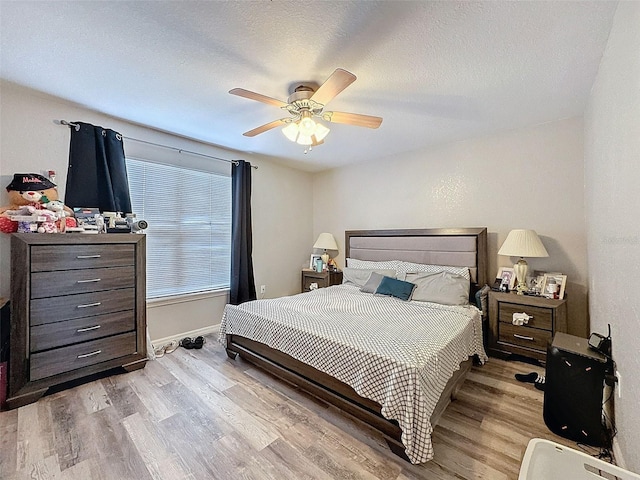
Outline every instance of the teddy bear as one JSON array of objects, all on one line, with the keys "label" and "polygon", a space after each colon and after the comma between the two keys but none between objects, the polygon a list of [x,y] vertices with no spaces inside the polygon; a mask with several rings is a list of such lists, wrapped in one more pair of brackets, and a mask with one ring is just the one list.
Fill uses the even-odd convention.
[{"label": "teddy bear", "polygon": [[[17,211],[24,213],[31,211],[28,215],[32,215],[37,211],[45,210],[45,205],[53,201],[58,201],[58,194],[56,185],[42,175],[31,173],[15,174],[11,183],[6,187],[7,189],[10,205],[4,207],[0,207],[0,232],[11,233],[18,231],[18,222],[11,220],[11,216]],[[38,231],[38,224],[34,230],[30,225],[25,224],[34,223],[25,220],[20,231]],[[62,211],[73,217],[73,211],[68,207],[63,204]],[[53,231],[49,223],[44,231]],[[53,221],[51,216],[47,214],[47,222]],[[60,213],[57,218],[61,218]]]}]

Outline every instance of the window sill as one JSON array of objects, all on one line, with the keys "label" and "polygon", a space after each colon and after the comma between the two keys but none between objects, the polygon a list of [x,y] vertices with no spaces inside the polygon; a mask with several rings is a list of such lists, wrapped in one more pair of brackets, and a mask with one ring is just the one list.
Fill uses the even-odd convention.
[{"label": "window sill", "polygon": [[223,290],[218,290],[188,294],[179,295],[152,299],[147,300],[147,308],[152,308],[175,304],[202,300],[224,296],[228,298],[229,293],[229,289],[221,289]]}]

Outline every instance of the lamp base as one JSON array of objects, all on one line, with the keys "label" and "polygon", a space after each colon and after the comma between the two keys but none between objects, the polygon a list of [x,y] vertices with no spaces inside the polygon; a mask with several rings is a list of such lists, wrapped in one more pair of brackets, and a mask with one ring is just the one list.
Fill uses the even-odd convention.
[{"label": "lamp base", "polygon": [[520,258],[520,259],[514,266],[514,272],[516,276],[518,284],[517,287],[517,294],[522,295],[529,290],[526,284],[526,277],[528,269],[528,265],[524,258]]},{"label": "lamp base", "polygon": [[324,265],[328,266],[328,263],[330,258],[328,254],[327,252],[326,254],[326,249],[322,255],[321,254],[321,258],[322,260]]}]

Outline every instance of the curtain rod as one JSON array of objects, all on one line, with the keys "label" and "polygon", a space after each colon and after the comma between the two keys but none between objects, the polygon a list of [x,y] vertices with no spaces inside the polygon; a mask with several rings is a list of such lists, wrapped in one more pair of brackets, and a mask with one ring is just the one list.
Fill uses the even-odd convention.
[{"label": "curtain rod", "polygon": [[[191,151],[161,144],[144,140],[129,137],[122,135],[125,139],[142,143],[160,147],[169,149],[177,151],[179,153],[186,153],[194,155],[213,159],[230,163],[237,165],[239,164],[239,160],[231,160]],[[71,122],[64,120],[57,120],[55,122],[65,126],[74,127],[78,131],[80,126]],[[253,165],[251,167],[258,170],[258,167]]]}]

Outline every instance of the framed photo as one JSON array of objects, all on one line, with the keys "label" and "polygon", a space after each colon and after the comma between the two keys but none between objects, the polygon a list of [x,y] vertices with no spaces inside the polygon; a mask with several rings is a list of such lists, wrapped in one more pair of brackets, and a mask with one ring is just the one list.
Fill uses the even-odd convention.
[{"label": "framed photo", "polygon": [[497,278],[501,280],[500,285],[500,290],[509,291],[514,289],[516,281],[516,276],[513,268],[509,267],[500,267],[498,273]]},{"label": "framed photo", "polygon": [[[559,299],[563,299],[564,297],[567,280],[567,275],[556,273],[548,273],[544,275],[541,288],[541,295],[550,298]],[[557,285],[554,287],[553,285]]]},{"label": "framed photo", "polygon": [[309,267],[310,269],[315,271],[316,260],[320,259],[321,261],[321,255],[312,254],[310,258],[310,263]]},{"label": "framed photo", "polygon": [[545,272],[535,270],[528,280],[529,293],[536,295],[542,295],[542,289],[544,278]]}]

